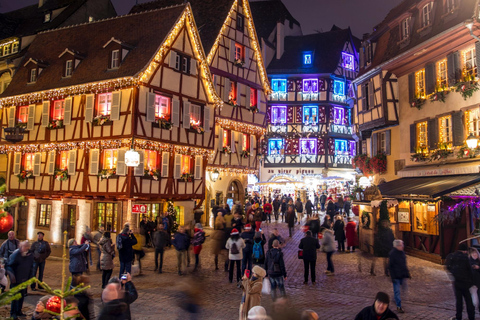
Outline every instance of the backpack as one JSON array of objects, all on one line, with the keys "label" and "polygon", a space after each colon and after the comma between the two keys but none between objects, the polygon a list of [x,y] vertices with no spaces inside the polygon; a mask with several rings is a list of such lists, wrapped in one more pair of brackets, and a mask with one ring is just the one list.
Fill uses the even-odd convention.
[{"label": "backpack", "polygon": [[118,235],[116,240],[116,244],[117,250],[121,250],[123,247],[122,240],[120,236],[121,235]]},{"label": "backpack", "polygon": [[267,215],[263,210],[262,212],[262,221],[266,221],[267,219]]},{"label": "backpack", "polygon": [[230,254],[239,254],[240,252],[238,248],[236,243],[234,242],[233,242],[230,249]]},{"label": "backpack", "polygon": [[252,253],[253,259],[254,259],[258,260],[263,258],[263,251],[261,245],[261,241],[259,242],[254,242]]}]

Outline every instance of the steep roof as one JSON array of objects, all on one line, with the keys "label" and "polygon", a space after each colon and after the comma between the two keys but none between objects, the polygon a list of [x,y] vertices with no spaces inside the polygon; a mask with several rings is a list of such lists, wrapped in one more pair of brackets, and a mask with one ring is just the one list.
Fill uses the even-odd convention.
[{"label": "steep roof", "polygon": [[[332,31],[301,36],[291,36],[285,38],[285,50],[280,60],[274,59],[267,68],[269,73],[333,73],[336,69],[341,57],[341,53],[347,41],[351,41],[353,37],[349,28],[345,29],[335,29]],[[307,67],[303,65],[303,54],[306,52],[313,52],[313,58],[312,65]]]},{"label": "steep roof", "polygon": [[300,23],[293,17],[281,0],[267,0],[265,1],[260,1],[250,2],[250,5],[257,33],[260,38],[268,39],[268,38],[276,26],[277,22],[281,22],[284,23],[286,19],[292,24],[297,24],[300,28]]},{"label": "steep roof", "polygon": [[[23,62],[14,76],[11,83],[0,97],[11,96],[93,82],[135,76],[145,68],[152,59],[187,5],[181,5],[163,9],[113,18],[72,27],[67,27],[38,34],[28,49]],[[112,37],[133,46],[117,70],[107,70],[107,63],[111,49],[103,47]],[[64,59],[57,58],[66,48],[72,51],[79,52],[84,58],[74,71],[71,77],[63,78]],[[27,85],[28,68],[23,65],[30,59],[40,60],[46,62],[47,66],[38,77],[36,82]]]},{"label": "steep roof", "polygon": [[[189,0],[200,35],[204,49],[207,55],[210,51],[232,6],[235,0]],[[136,13],[144,11],[151,10],[184,3],[184,0],[158,0],[149,2],[136,5],[131,9],[130,13]]]}]

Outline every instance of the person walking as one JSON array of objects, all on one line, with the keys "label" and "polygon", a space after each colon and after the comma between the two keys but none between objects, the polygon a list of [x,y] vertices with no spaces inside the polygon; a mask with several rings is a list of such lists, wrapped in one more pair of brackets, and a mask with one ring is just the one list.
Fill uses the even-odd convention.
[{"label": "person walking", "polygon": [[322,249],[326,254],[327,260],[327,269],[325,273],[330,276],[334,275],[334,267],[332,259],[332,256],[335,250],[334,236],[333,231],[329,229],[325,229],[323,232],[323,236]]},{"label": "person walking", "polygon": [[96,269],[101,271],[100,267],[101,249],[99,243],[104,233],[104,227],[101,225],[99,228],[98,232],[94,235],[93,239],[93,243],[97,246],[96,247],[98,258]]},{"label": "person walking", "polygon": [[[34,265],[34,252],[30,250],[30,245],[28,241],[24,241],[19,243],[19,248],[12,253],[9,259],[9,263],[7,268],[10,273],[10,288],[13,288],[18,285],[26,281],[30,278],[32,268]],[[18,317],[26,315],[22,312],[24,298],[27,294],[27,290],[26,288],[19,291],[20,298],[11,302],[10,317],[16,320]]]},{"label": "person walking", "polygon": [[463,300],[465,300],[466,307],[469,320],[475,320],[475,311],[471,295],[469,289],[473,284],[473,274],[467,253],[468,247],[466,243],[461,243],[458,247],[457,251],[449,254],[446,259],[446,267],[453,277],[454,280],[453,285],[456,303],[456,319],[462,319],[463,307]]},{"label": "person walking", "polygon": [[261,232],[256,232],[254,238],[252,251],[252,255],[253,265],[259,265],[263,266],[264,265],[265,255],[265,251],[264,247],[266,243],[266,239],[264,234],[262,230]]},{"label": "person walking", "polygon": [[261,227],[261,225],[263,218],[263,213],[261,208],[257,206],[259,205],[257,204],[254,205],[255,208],[254,217],[253,219],[255,223],[256,228],[255,231],[258,232]]},{"label": "person walking", "polygon": [[131,274],[133,255],[133,245],[137,244],[137,240],[130,228],[128,224],[125,224],[121,234],[117,236],[116,242],[116,246],[119,253],[120,266],[119,275],[119,279],[125,273]]},{"label": "person walking", "polygon": [[313,238],[318,239],[318,233],[320,232],[321,224],[320,226],[320,221],[317,213],[314,213],[312,217],[307,223],[308,226],[310,231],[311,231],[312,235]]},{"label": "person walking", "polygon": [[350,199],[349,197],[345,197],[344,204],[344,216],[348,218],[350,214],[351,207],[351,203],[349,199]]},{"label": "person walking", "polygon": [[185,232],[185,226],[179,226],[177,234],[176,232],[173,241],[173,245],[176,250],[177,256],[177,263],[178,273],[180,276],[186,274],[186,267],[188,250],[189,244],[190,246],[189,240]]},{"label": "person walking", "polygon": [[139,274],[142,274],[142,270],[141,261],[145,255],[145,253],[143,249],[144,246],[146,246],[146,239],[145,235],[141,234],[139,228],[136,228],[136,232],[134,233],[133,234],[136,239],[137,239],[137,243],[132,246],[133,252],[133,256],[132,265],[134,265],[136,261],[138,262],[138,266]]},{"label": "person walking", "polygon": [[80,275],[87,270],[87,263],[85,253],[89,251],[90,245],[90,241],[86,240],[84,244],[78,244],[75,239],[71,239],[68,241],[69,257],[70,260],[69,265],[69,270],[73,277],[75,275]]},{"label": "person walking", "polygon": [[249,310],[254,307],[261,305],[262,292],[263,284],[263,279],[266,275],[266,271],[259,266],[254,266],[252,270],[252,275],[250,279],[245,275],[243,275],[241,285],[243,290],[242,301],[240,308],[240,320],[246,320]]},{"label": "person walking", "polygon": [[327,208],[326,212],[330,219],[330,221],[334,221],[335,209],[335,205],[331,197],[328,198]]},{"label": "person walking", "polygon": [[[44,269],[45,269],[46,259],[50,256],[51,252],[50,246],[48,242],[44,240],[44,233],[40,230],[37,234],[37,240],[32,244],[30,249],[33,253],[34,259],[34,263],[32,271],[32,277],[36,277],[38,269],[38,275],[37,279],[40,281],[43,281]],[[36,289],[36,284],[35,282],[31,284],[31,288],[34,292]]]},{"label": "person walking", "polygon": [[297,213],[297,218],[299,226],[300,225],[303,219],[303,204],[299,197],[298,199],[297,197],[297,201],[295,203],[295,209]]},{"label": "person walking", "polygon": [[252,229],[250,224],[246,224],[245,227],[245,231],[241,233],[240,237],[244,240],[245,244],[245,248],[243,250],[243,254],[241,270],[241,274],[245,274],[244,273],[246,269],[251,270],[252,268],[252,264],[253,260],[252,254],[254,242],[255,233]]},{"label": "person walking", "polygon": [[102,288],[103,290],[108,283],[113,271],[114,265],[113,259],[115,255],[115,246],[112,242],[110,232],[104,232],[102,238],[98,242],[98,246],[101,250],[100,259],[100,268],[102,271]]},{"label": "person walking", "polygon": [[404,286],[407,278],[410,278],[410,274],[407,266],[406,259],[406,255],[404,251],[404,244],[402,240],[397,239],[393,241],[393,248],[389,255],[389,261],[388,266],[393,285],[394,294],[394,298],[397,308],[397,313],[404,313],[404,309],[402,308],[401,301],[400,290],[402,286]]},{"label": "person walking", "polygon": [[[473,282],[474,286],[478,289],[476,289],[477,298],[480,298],[480,255],[477,249],[473,247],[469,247],[469,259],[472,270],[473,276]],[[471,290],[472,288],[471,286],[470,291],[473,295],[474,294]],[[480,303],[478,306],[480,312]],[[480,299],[477,300],[480,302]],[[473,297],[472,295],[472,299],[473,301]]]},{"label": "person walking", "polygon": [[[390,222],[387,220],[382,220],[379,225],[378,231],[375,235],[374,240],[374,249],[375,257],[379,258],[383,261],[384,272],[386,276],[389,276],[388,261],[389,253],[392,251],[394,238],[393,232],[390,227]],[[374,274],[375,272],[373,267]],[[375,262],[374,268],[376,264]]]},{"label": "person walking", "polygon": [[305,212],[306,210],[307,218],[308,218],[312,216],[313,208],[314,207],[311,200],[308,198],[307,197],[307,201],[305,205]]},{"label": "person walking", "polygon": [[[154,271],[158,271],[158,273],[162,273],[164,253],[164,248],[168,245],[169,241],[169,237],[168,233],[164,230],[164,226],[162,224],[158,224],[157,229],[158,230],[154,232],[153,237],[153,244],[155,248],[155,267]],[[160,265],[158,259],[160,255]]]},{"label": "person walking", "polygon": [[321,207],[321,211],[325,211],[325,205],[327,198],[326,194],[324,193],[326,192],[322,192],[322,193],[319,199]]},{"label": "person walking", "polygon": [[278,196],[276,196],[272,204],[273,208],[274,217],[275,221],[278,221],[280,208],[281,208],[281,202]]},{"label": "person walking", "polygon": [[289,236],[291,239],[294,230],[295,220],[295,209],[293,205],[289,205],[287,209],[286,217],[286,221],[288,225],[289,232]]},{"label": "person walking", "polygon": [[199,264],[199,257],[202,247],[202,245],[205,241],[205,232],[204,232],[201,224],[200,223],[196,223],[195,225],[193,238],[191,242],[193,247],[193,251],[195,256],[195,263],[194,270],[192,271],[197,271]]},{"label": "person walking", "polygon": [[389,295],[383,292],[378,292],[375,298],[375,300],[372,306],[368,306],[363,309],[356,315],[355,320],[376,320],[399,319],[397,315],[388,308],[390,301]]},{"label": "person walking", "polygon": [[351,217],[348,217],[348,222],[345,228],[346,232],[347,248],[347,253],[354,252],[355,252],[355,248],[357,245],[357,232],[356,234],[357,225]]},{"label": "person walking", "polygon": [[239,283],[241,278],[241,263],[243,256],[243,249],[245,248],[245,244],[244,239],[240,238],[238,230],[234,228],[231,232],[230,237],[226,243],[226,249],[229,250],[229,282],[232,283],[233,281],[234,266],[236,265],[236,275],[237,283]]},{"label": "person walking", "polygon": [[273,240],[273,248],[269,250],[265,256],[265,268],[269,280],[271,285],[271,290],[272,300],[275,301],[277,297],[277,286],[279,290],[282,297],[286,295],[284,284],[283,282],[287,280],[287,276],[283,254],[280,248],[279,240]]},{"label": "person walking", "polygon": [[345,232],[345,223],[344,223],[342,215],[338,215],[335,222],[333,227],[335,238],[337,242],[338,246],[338,252],[345,252],[345,237],[346,239]]},{"label": "person walking", "polygon": [[280,249],[285,243],[285,241],[283,238],[280,234],[277,228],[274,228],[272,233],[269,238],[268,243],[268,250],[272,249],[273,247],[273,242],[274,240],[278,240],[280,245]]},{"label": "person walking", "polygon": [[[80,245],[81,244],[84,244],[88,239],[89,243],[93,242],[93,238],[94,238],[91,232],[91,230],[87,225],[85,231],[85,232],[82,236]],[[90,265],[94,264],[93,263],[91,249],[91,248],[89,245],[88,251],[85,252],[86,263],[86,270],[88,274],[89,272],[89,266],[88,262],[90,259]]]},{"label": "person walking", "polygon": [[338,213],[341,215],[343,215],[344,205],[344,199],[342,195],[340,195],[337,199]]},{"label": "person walking", "polygon": [[9,231],[7,240],[3,242],[0,248],[0,255],[4,260],[4,265],[8,265],[9,258],[13,252],[19,248],[20,242],[19,240],[15,238],[15,232],[13,231]]},{"label": "person walking", "polygon": [[308,284],[308,280],[309,268],[310,270],[310,275],[312,284],[316,284],[316,276],[315,272],[317,256],[317,249],[321,248],[317,238],[312,237],[312,233],[309,229],[305,234],[305,238],[301,239],[299,246],[299,249],[303,250],[304,274],[304,284]]},{"label": "person walking", "polygon": [[271,216],[273,211],[273,207],[271,203],[271,200],[267,200],[267,202],[263,205],[263,209],[266,215],[266,216],[268,223],[271,223]]},{"label": "person walking", "polygon": [[285,197],[283,200],[282,198],[281,207],[280,205],[281,210],[282,222],[285,222],[287,209],[287,203]]}]

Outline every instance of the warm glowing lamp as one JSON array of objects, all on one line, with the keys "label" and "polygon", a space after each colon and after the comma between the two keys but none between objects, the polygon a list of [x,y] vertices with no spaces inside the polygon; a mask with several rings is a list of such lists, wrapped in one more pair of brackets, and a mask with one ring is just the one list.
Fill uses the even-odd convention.
[{"label": "warm glowing lamp", "polygon": [[125,152],[125,165],[128,167],[137,167],[140,163],[140,154],[136,151],[134,149],[134,138],[132,137],[131,149]]},{"label": "warm glowing lamp", "polygon": [[478,138],[471,133],[470,134],[467,138],[466,141],[467,146],[471,149],[473,149],[477,147],[478,143]]},{"label": "warm glowing lamp", "polygon": [[220,174],[218,170],[216,168],[212,173],[211,171],[211,175],[210,173],[212,181],[215,182],[218,180]]}]

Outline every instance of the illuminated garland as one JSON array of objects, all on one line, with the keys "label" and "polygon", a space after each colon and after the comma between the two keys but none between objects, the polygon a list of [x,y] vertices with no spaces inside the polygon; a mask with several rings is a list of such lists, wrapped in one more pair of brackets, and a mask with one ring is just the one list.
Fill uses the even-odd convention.
[{"label": "illuminated garland", "polygon": [[231,120],[231,119],[216,118],[216,123],[221,127],[228,130],[240,131],[241,132],[251,134],[251,135],[262,136],[266,133],[266,129],[263,127]]},{"label": "illuminated garland", "polygon": [[212,172],[217,171],[224,174],[232,176],[240,175],[245,174],[243,175],[254,174],[258,174],[258,170],[254,169],[240,168],[235,168],[207,166],[206,171],[208,172]]}]

